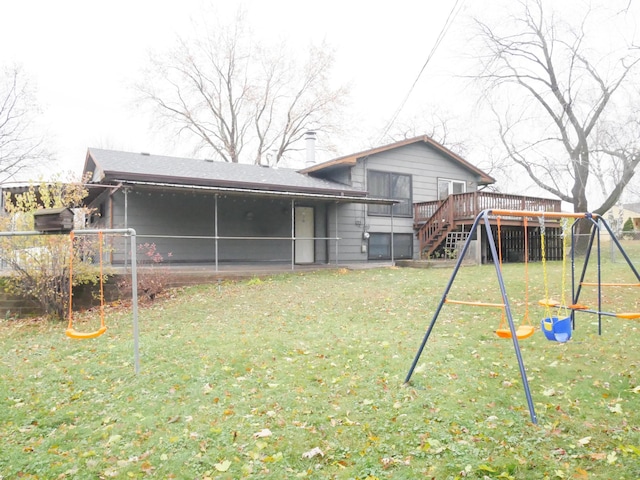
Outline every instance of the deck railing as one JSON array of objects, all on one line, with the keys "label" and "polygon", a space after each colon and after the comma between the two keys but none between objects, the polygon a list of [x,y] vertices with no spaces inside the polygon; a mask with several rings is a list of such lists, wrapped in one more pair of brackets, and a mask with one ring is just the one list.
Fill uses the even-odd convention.
[{"label": "deck railing", "polygon": [[[486,209],[519,210],[561,212],[561,201],[557,200],[533,197],[477,191],[468,193],[453,194],[448,197],[452,212],[451,216],[453,221],[476,218],[477,214]],[[418,224],[426,222],[432,217],[438,208],[443,204],[442,200],[414,203],[414,222]]]}]

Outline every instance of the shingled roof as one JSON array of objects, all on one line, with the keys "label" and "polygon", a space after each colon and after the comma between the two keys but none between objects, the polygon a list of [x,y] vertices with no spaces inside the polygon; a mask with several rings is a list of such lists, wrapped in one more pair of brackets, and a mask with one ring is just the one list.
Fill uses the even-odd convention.
[{"label": "shingled roof", "polygon": [[91,182],[105,184],[133,182],[149,182],[206,187],[226,187],[251,190],[267,190],[273,192],[317,193],[341,196],[366,196],[367,192],[350,186],[310,176],[289,168],[270,168],[257,165],[230,163],[215,161],[108,150],[90,148],[87,154],[84,171],[93,173]]}]

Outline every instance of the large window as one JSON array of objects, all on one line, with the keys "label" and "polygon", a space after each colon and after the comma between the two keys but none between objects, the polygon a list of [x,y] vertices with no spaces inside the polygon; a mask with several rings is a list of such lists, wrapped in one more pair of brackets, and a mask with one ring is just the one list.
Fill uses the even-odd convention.
[{"label": "large window", "polygon": [[[372,259],[387,260],[391,259],[391,233],[370,233],[369,241],[368,258]],[[394,259],[411,259],[413,255],[413,234],[393,234],[394,248]]]},{"label": "large window", "polygon": [[368,209],[369,215],[381,215],[390,216],[393,211],[393,216],[401,216],[412,217],[412,194],[411,175],[398,174],[390,172],[368,171],[368,189],[369,193],[372,197],[385,198],[398,200],[401,202],[392,206],[388,205],[369,205]]}]

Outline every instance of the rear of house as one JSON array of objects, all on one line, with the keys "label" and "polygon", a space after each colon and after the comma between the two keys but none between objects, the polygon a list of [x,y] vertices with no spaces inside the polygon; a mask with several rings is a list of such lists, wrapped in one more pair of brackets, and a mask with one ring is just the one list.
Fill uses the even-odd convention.
[{"label": "rear of house", "polygon": [[[491,177],[427,136],[421,136],[338,158],[299,170],[96,149],[88,149],[84,172],[90,176],[88,206],[95,209],[90,226],[98,228],[134,228],[142,243],[153,244],[156,251],[174,263],[231,263],[270,263],[315,264],[390,261],[439,256],[451,241],[454,247],[464,241],[475,216],[484,208],[541,209],[559,211],[560,201],[482,192],[483,188],[495,182]],[[111,262],[127,263],[124,240],[112,244]],[[476,258],[488,260],[484,238],[476,241]]]},{"label": "rear of house", "polygon": [[421,136],[340,158],[305,169],[305,173],[334,181],[347,182],[352,186],[366,191],[373,197],[389,198],[398,201],[393,205],[345,204],[340,206],[339,222],[337,227],[345,238],[341,246],[352,261],[361,261],[387,259],[421,259],[420,241],[416,233],[419,228],[414,215],[414,205],[421,202],[444,200],[451,194],[474,192],[487,185],[494,183],[494,179],[428,137]]}]

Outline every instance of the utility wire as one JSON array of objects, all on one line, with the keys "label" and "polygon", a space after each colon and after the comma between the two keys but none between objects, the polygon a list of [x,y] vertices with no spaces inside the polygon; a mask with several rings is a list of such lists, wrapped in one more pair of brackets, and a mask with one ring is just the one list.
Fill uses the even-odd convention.
[{"label": "utility wire", "polygon": [[404,107],[430,61],[436,52],[441,43],[464,3],[464,0],[456,0],[456,1],[449,14],[427,58],[417,76],[403,100],[388,123],[378,140],[377,143],[381,142],[391,128]]}]

